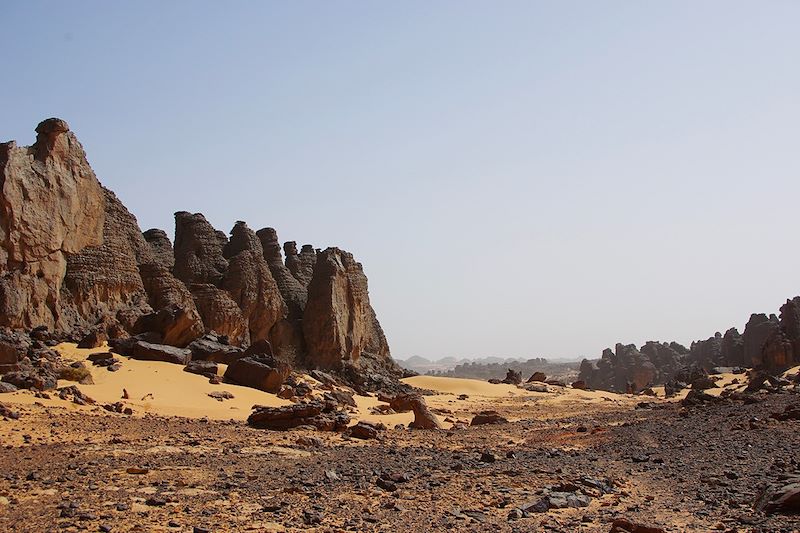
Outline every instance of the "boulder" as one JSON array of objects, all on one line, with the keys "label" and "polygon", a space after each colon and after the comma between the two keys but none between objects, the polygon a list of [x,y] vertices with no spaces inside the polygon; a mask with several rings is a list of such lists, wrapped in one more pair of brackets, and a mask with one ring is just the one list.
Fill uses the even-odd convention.
[{"label": "boulder", "polygon": [[543,372],[538,371],[533,373],[527,381],[527,383],[538,382],[545,382],[547,378],[545,373]]},{"label": "boulder", "polygon": [[364,421],[359,421],[358,423],[347,430],[346,434],[352,438],[363,439],[361,440],[375,439],[379,438],[381,432],[386,430],[386,426],[384,424]]},{"label": "boulder", "polygon": [[512,369],[508,369],[506,377],[503,379],[503,383],[515,385],[521,384],[523,380],[521,372]]},{"label": "boulder", "polygon": [[192,360],[197,361],[212,361],[226,364],[230,364],[237,359],[243,356],[244,351],[240,348],[222,342],[224,339],[212,332],[205,335],[195,340],[186,347],[192,352]]},{"label": "boulder", "polygon": [[497,411],[489,410],[485,410],[487,411],[482,411],[474,416],[469,426],[475,426],[489,424],[494,424],[507,423],[508,421],[505,417],[501,416]]},{"label": "boulder", "polygon": [[291,369],[288,365],[268,355],[255,355],[240,358],[229,365],[224,375],[225,380],[228,381],[274,394],[279,392],[281,386],[289,376]]},{"label": "boulder", "polygon": [[57,387],[58,377],[57,371],[53,368],[47,365],[33,367],[28,365],[19,370],[7,373],[2,376],[2,381],[11,384],[20,389],[34,389],[42,391],[55,389]]},{"label": "boulder", "polygon": [[5,393],[9,393],[17,391],[18,389],[16,386],[11,383],[8,383],[0,381],[0,394]]},{"label": "boulder", "polygon": [[153,343],[142,341],[136,341],[133,345],[129,355],[134,359],[154,361],[160,361],[178,364],[185,365],[191,360],[191,351],[187,349],[183,349],[167,345]]},{"label": "boulder", "polygon": [[83,349],[88,349],[101,347],[104,343],[108,341],[108,338],[104,330],[100,329],[95,329],[84,336],[78,344],[77,347]]},{"label": "boulder", "polygon": [[187,363],[184,369],[184,371],[209,377],[217,376],[218,371],[218,366],[216,362],[204,360],[192,360]]},{"label": "boulder", "polygon": [[31,345],[31,340],[23,334],[11,331],[0,331],[0,374],[2,374],[19,369],[19,361],[26,356],[28,350]]},{"label": "boulder", "polygon": [[341,431],[347,428],[350,418],[345,412],[336,410],[335,406],[321,402],[311,402],[307,403],[299,403],[281,407],[274,407],[254,406],[254,410],[248,418],[248,425],[260,429],[285,430],[300,426],[312,426],[321,431]]}]

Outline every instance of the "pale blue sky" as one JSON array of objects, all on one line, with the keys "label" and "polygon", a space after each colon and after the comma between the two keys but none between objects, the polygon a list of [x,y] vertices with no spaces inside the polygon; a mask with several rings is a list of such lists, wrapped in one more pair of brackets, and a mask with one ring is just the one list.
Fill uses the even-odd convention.
[{"label": "pale blue sky", "polygon": [[66,119],[79,137],[100,180],[116,192],[145,228],[160,227],[172,233],[175,210],[199,211],[226,233],[241,218],[254,228],[275,226],[281,239],[349,249],[362,261],[370,280],[371,295],[395,356],[594,356],[617,341],[676,340],[686,343],[736,324],[740,329],[752,311],[775,312],[785,298],[800,294],[800,251],[797,226],[800,174],[800,3],[792,1],[456,2],[28,2],[4,3],[0,44],[3,51],[0,139],[31,143],[37,121],[53,115]]}]

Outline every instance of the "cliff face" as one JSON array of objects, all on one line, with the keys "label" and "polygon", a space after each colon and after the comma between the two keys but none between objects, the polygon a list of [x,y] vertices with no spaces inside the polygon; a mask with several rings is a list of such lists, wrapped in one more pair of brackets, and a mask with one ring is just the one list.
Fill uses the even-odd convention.
[{"label": "cliff face", "polygon": [[163,343],[182,347],[209,331],[226,336],[231,344],[245,346],[257,341],[270,340],[277,357],[307,367],[351,371],[365,353],[372,369],[376,357],[384,371],[399,373],[368,298],[367,279],[360,264],[349,253],[333,248],[318,255],[312,245],[304,245],[298,254],[295,242],[285,243],[285,263],[275,230],[267,227],[255,233],[243,222],[237,222],[228,236],[214,228],[201,213],[176,212],[174,247],[163,230],[151,229],[142,233],[136,220],[113,193],[100,185],[77,139],[63,120],[49,119],[39,124],[37,141],[32,147],[19,147],[13,142],[0,144],[0,326],[29,330],[42,325],[61,337],[75,337],[93,330],[115,337],[148,332],[157,334]]},{"label": "cliff face", "polygon": [[390,350],[369,301],[366,278],[361,264],[355,261],[352,255],[336,248],[329,248],[316,255],[316,262],[308,289],[308,299],[303,317],[303,332],[309,354],[313,355],[315,367],[334,368],[342,361],[357,363],[363,352],[387,358]]},{"label": "cliff face", "polygon": [[0,325],[16,328],[30,328],[42,324],[51,328],[64,327],[61,311],[60,292],[67,266],[67,255],[76,253],[88,246],[97,246],[103,242],[104,198],[100,185],[86,159],[83,149],[64,121],[50,118],[38,125],[36,143],[29,147],[18,147],[14,141],[0,145]]}]

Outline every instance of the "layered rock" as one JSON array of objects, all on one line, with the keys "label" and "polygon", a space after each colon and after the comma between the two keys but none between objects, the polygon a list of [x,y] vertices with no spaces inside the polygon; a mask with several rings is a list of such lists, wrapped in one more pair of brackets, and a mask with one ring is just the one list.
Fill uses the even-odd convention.
[{"label": "layered rock", "polygon": [[88,163],[83,149],[65,122],[58,119],[48,119],[38,125],[36,142],[31,147],[18,147],[14,141],[0,145],[0,325],[15,328],[30,328],[44,324],[52,329],[65,326],[61,316],[61,288],[67,266],[67,254],[74,254],[89,246],[102,244],[104,217],[104,197],[100,184]]},{"label": "layered rock", "polygon": [[248,228],[244,222],[237,222],[231,233],[231,241],[223,248],[223,255],[228,259],[229,264],[222,281],[222,286],[238,305],[247,320],[251,342],[268,338],[273,326],[287,315],[287,308],[266,262],[260,241],[254,232]]},{"label": "layered rock", "polygon": [[263,228],[256,233],[261,243],[264,258],[286,306],[287,313],[285,317],[276,323],[271,332],[270,339],[274,352],[282,359],[288,361],[298,361],[305,352],[305,342],[303,336],[302,321],[307,299],[307,288],[291,272],[283,260],[277,234],[273,228]]},{"label": "layered rock", "polygon": [[292,274],[302,285],[307,287],[311,281],[316,263],[316,252],[312,245],[308,244],[303,245],[298,255],[297,246],[294,241],[289,241],[284,244],[284,252],[286,256],[286,266]]},{"label": "layered rock", "polygon": [[143,237],[150,246],[153,253],[153,257],[156,262],[167,270],[172,272],[175,263],[173,247],[171,242],[165,231],[156,228],[152,228],[143,233]]},{"label": "layered rock", "polygon": [[[367,280],[360,265],[347,253],[334,248],[318,254],[311,245],[304,245],[299,253],[294,242],[286,243],[285,262],[275,229],[266,228],[256,234],[243,222],[236,222],[229,237],[214,228],[201,214],[176,212],[175,246],[163,230],[151,229],[142,233],[135,218],[111,191],[101,187],[90,167],[82,149],[64,121],[50,118],[37,127],[38,139],[32,147],[20,148],[13,142],[0,145],[0,326],[22,329],[40,327],[55,333],[56,338],[82,339],[87,346],[100,346],[106,339],[114,348],[134,356],[161,357],[183,363],[188,355],[237,360],[243,346],[271,341],[276,363],[337,370],[343,378],[368,391],[396,380],[399,370],[390,359],[388,345],[368,299]],[[19,349],[0,350],[0,372],[19,367]],[[188,350],[180,350],[205,334],[205,338]]]},{"label": "layered rock", "polygon": [[303,330],[306,343],[308,360],[314,367],[324,369],[339,369],[344,362],[357,363],[364,352],[369,353],[380,359],[391,361],[387,342],[369,301],[367,282],[361,264],[355,261],[352,255],[337,248],[329,248],[317,254],[317,261],[308,290],[308,298],[303,318]]}]

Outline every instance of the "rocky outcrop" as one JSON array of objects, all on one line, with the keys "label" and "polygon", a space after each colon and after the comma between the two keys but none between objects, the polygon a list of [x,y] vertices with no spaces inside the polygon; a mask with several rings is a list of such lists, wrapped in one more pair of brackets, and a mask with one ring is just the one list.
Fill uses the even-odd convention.
[{"label": "rocky outcrop", "polygon": [[268,338],[273,326],[287,315],[287,308],[266,262],[260,241],[254,232],[248,228],[244,222],[237,222],[231,233],[231,241],[223,248],[223,254],[230,262],[222,281],[222,286],[238,305],[248,322],[249,332],[251,342]]},{"label": "rocky outcrop", "polygon": [[[142,233],[135,218],[112,192],[102,187],[95,176],[78,141],[62,120],[50,119],[39,124],[36,144],[22,149],[12,142],[0,146],[0,326],[30,330],[38,325],[36,342],[51,341],[47,328],[59,339],[83,340],[83,346],[97,346],[105,342],[130,355],[184,361],[188,355],[232,362],[242,356],[240,347],[266,342],[274,347],[274,359],[282,365],[339,370],[342,381],[357,383],[360,391],[398,384],[399,370],[391,360],[386,340],[368,299],[367,282],[360,265],[347,253],[333,248],[320,254],[309,244],[298,253],[294,242],[286,243],[284,260],[275,230],[267,227],[256,234],[242,221],[235,223],[229,237],[214,228],[201,213],[176,212],[174,247],[165,231],[153,228]],[[22,350],[0,348],[0,373],[18,369]],[[148,347],[147,343],[166,346],[165,350]],[[314,289],[309,307],[309,286]]]},{"label": "rocky outcrop", "polygon": [[177,278],[188,284],[208,284],[219,286],[223,279],[228,263],[223,254],[223,250],[228,240],[224,233],[214,229],[201,213],[192,214],[182,211],[175,214],[174,272]]},{"label": "rocky outcrop", "polygon": [[165,231],[156,228],[147,230],[142,235],[151,248],[155,262],[163,267],[171,273],[175,263],[173,247],[171,242]]},{"label": "rocky outcrop", "polygon": [[752,314],[749,319],[745,327],[743,337],[743,356],[745,364],[749,366],[759,366],[761,363],[763,350],[767,340],[773,332],[780,327],[777,317],[774,315],[767,316],[766,314]]},{"label": "rocky outcrop", "polygon": [[249,344],[249,327],[247,321],[239,307],[226,291],[222,290],[211,284],[190,284],[189,289],[200,314],[207,333],[215,332],[229,338],[232,345],[244,345]]},{"label": "rocky outcrop", "polygon": [[257,232],[265,259],[282,297],[287,306],[288,320],[301,320],[307,299],[307,285],[300,282],[292,273],[288,267],[284,264],[277,233],[273,228],[263,228]]},{"label": "rocky outcrop", "polygon": [[103,242],[98,246],[87,247],[77,253],[68,256],[62,296],[73,315],[69,318],[74,326],[84,321],[94,324],[104,317],[113,317],[121,321],[127,329],[131,329],[141,314],[152,312],[139,270],[138,264],[149,261],[150,251],[140,232],[135,219],[111,191],[103,188],[105,220],[103,230]]},{"label": "rocky outcrop", "polygon": [[303,245],[300,253],[297,252],[297,244],[293,241],[289,241],[284,244],[284,252],[286,256],[286,266],[292,274],[302,285],[307,287],[311,281],[316,263],[316,252],[312,245],[308,244]]},{"label": "rocky outcrop", "polygon": [[621,392],[637,392],[659,381],[660,377],[658,370],[648,356],[638,350],[635,345],[625,345],[618,343],[613,352],[609,349],[604,350],[600,360],[595,363],[584,359],[580,368],[579,380],[584,381],[590,388],[610,390]]},{"label": "rocky outcrop", "polygon": [[345,361],[357,364],[363,352],[367,352],[387,361],[391,361],[385,337],[369,301],[367,282],[361,264],[355,261],[352,255],[337,248],[329,248],[317,254],[317,261],[308,291],[308,299],[303,319],[303,329],[308,355],[308,360],[314,367],[324,369],[338,369]]},{"label": "rocky outcrop", "polygon": [[0,326],[26,329],[41,325],[54,329],[65,327],[61,310],[61,289],[67,265],[67,255],[77,253],[89,246],[102,244],[104,219],[104,197],[100,184],[88,163],[82,147],[65,121],[49,118],[38,125],[36,142],[31,147],[18,147],[14,141],[0,144]]},{"label": "rocky outcrop", "polygon": [[336,404],[321,402],[308,402],[279,407],[254,406],[254,410],[248,418],[248,424],[255,428],[275,430],[286,430],[301,426],[310,426],[321,431],[344,431],[347,427],[351,418],[346,412],[337,410]]},{"label": "rocky outcrop", "polygon": [[103,189],[105,200],[105,222],[103,232],[103,242],[100,246],[90,247],[68,257],[64,288],[65,298],[74,314],[73,323],[78,324],[83,320],[93,324],[110,317],[119,322],[129,331],[136,333],[144,331],[159,331],[165,343],[177,346],[184,346],[203,333],[202,322],[189,292],[171,273],[158,258],[140,231],[137,221],[111,191]]}]

